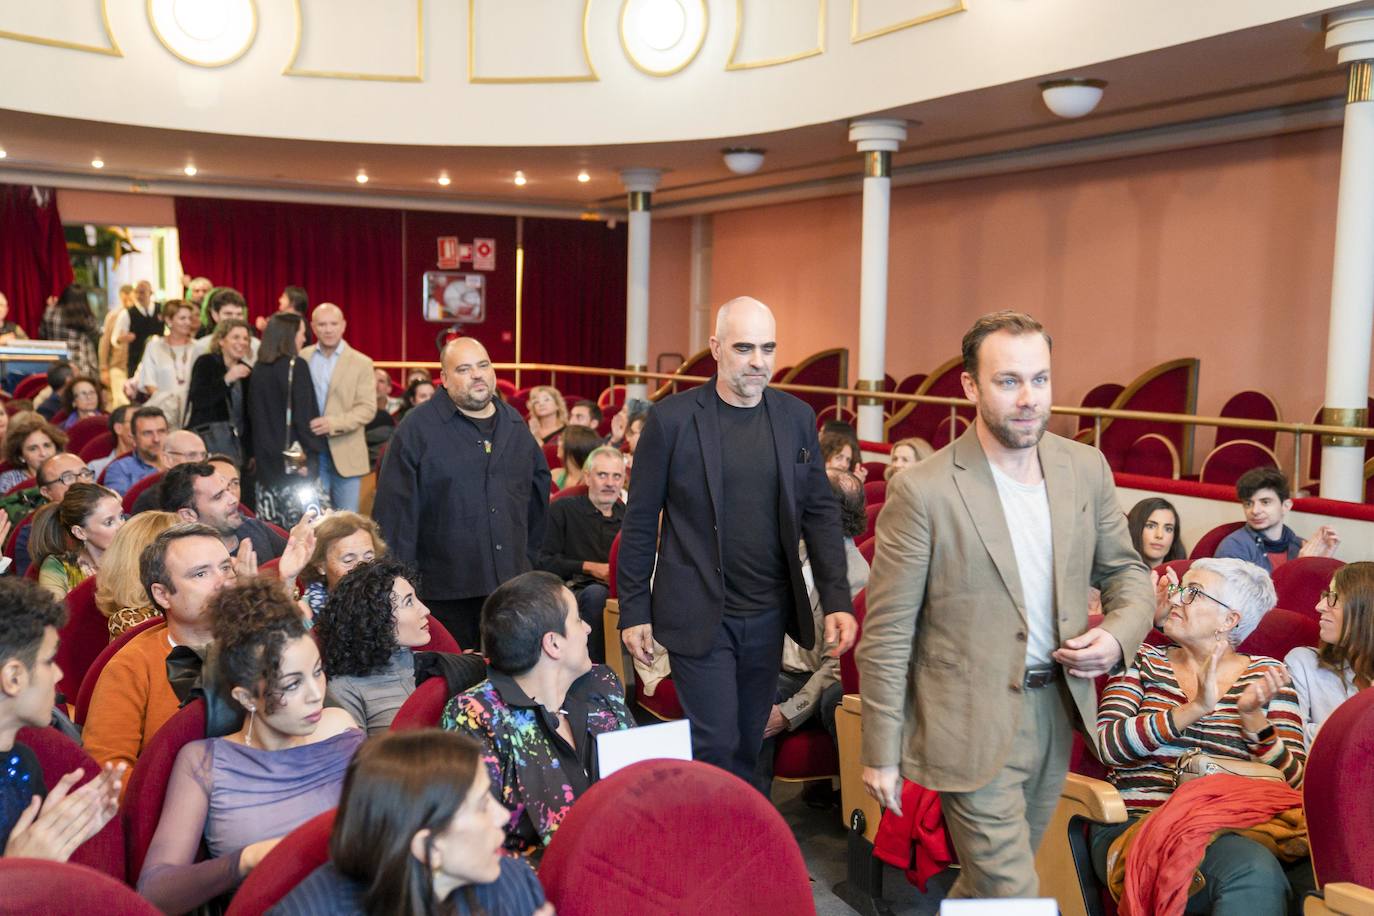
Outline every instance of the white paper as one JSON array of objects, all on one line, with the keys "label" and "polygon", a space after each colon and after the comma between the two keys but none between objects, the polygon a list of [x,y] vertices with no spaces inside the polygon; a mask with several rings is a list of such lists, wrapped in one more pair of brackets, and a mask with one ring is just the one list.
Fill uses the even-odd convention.
[{"label": "white paper", "polygon": [[646,760],[659,759],[692,760],[690,721],[682,719],[673,721],[602,733],[597,736],[599,775],[603,778],[631,764]]},{"label": "white paper", "polygon": [[1034,899],[962,900],[946,900],[942,902],[939,912],[940,916],[1058,916],[1059,912],[1057,902],[1052,898]]}]

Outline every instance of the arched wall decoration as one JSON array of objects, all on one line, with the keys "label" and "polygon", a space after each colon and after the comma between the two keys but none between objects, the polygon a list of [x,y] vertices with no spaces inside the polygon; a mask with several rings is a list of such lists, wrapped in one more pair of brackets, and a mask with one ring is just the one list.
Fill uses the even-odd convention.
[{"label": "arched wall decoration", "polygon": [[741,61],[737,59],[738,52],[744,29],[745,0],[736,0],[736,12],[734,36],[725,69],[730,71],[762,68],[784,64],[820,55],[825,53],[827,16],[827,0],[818,0],[817,21],[817,42],[814,48],[792,54],[750,61]]},{"label": "arched wall decoration", "polygon": [[851,0],[851,20],[850,39],[851,43],[858,43],[916,26],[941,18],[966,11],[966,0],[953,0],[948,7],[940,9],[912,18],[864,32],[860,32],[861,0]]},{"label": "arched wall decoration", "polygon": [[300,54],[304,29],[304,17],[301,0],[293,0],[295,20],[295,37],[290,58],[282,71],[281,75],[328,79],[387,82],[419,83],[424,81],[424,51],[425,39],[424,0],[415,0],[416,20],[415,71],[411,74],[393,74],[330,70],[302,69],[295,66]]},{"label": "arched wall decoration", "polygon": [[632,39],[627,33],[627,18],[632,6],[638,0],[623,0],[618,20],[618,33],[622,50],[625,56],[635,68],[649,76],[660,77],[672,76],[689,66],[698,56],[710,31],[710,18],[707,0],[676,0],[683,8],[686,21],[682,37],[669,50],[690,39],[689,34],[692,17],[687,8],[700,8],[700,34],[695,44],[685,58],[674,65],[661,68],[656,68],[641,61],[632,47]]},{"label": "arched wall decoration", "polygon": [[146,17],[155,36],[163,47],[176,58],[190,65],[209,69],[227,66],[242,57],[252,46],[256,40],[259,18],[256,0],[237,0],[247,8],[249,16],[246,33],[236,47],[223,56],[214,57],[208,60],[190,56],[191,45],[196,41],[195,37],[185,32],[180,38],[166,34],[159,21],[165,26],[175,24],[175,8],[177,0],[146,0]]},{"label": "arched wall decoration", "polygon": [[481,76],[477,74],[476,49],[477,23],[476,7],[478,0],[468,0],[468,51],[467,72],[469,84],[532,84],[598,82],[600,78],[591,58],[588,36],[592,0],[584,0],[581,38],[583,55],[588,73],[568,75],[506,76]]},{"label": "arched wall decoration", "polygon": [[99,5],[102,27],[108,42],[108,46],[93,45],[5,30],[0,30],[0,38],[64,49],[117,57],[124,57],[124,53],[116,41],[111,28],[107,5],[109,0],[100,0]]}]

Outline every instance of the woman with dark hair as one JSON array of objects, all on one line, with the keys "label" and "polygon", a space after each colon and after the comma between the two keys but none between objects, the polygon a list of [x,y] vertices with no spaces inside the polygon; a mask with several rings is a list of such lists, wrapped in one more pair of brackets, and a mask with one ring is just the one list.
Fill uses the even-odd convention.
[{"label": "woman with dark hair", "polygon": [[587,427],[572,425],[565,428],[557,446],[558,455],[563,459],[563,467],[553,471],[552,475],[554,483],[560,490],[574,487],[584,483],[584,466],[589,454],[603,443],[595,431]]},{"label": "woman with dark hair", "polygon": [[68,359],[77,374],[89,377],[99,377],[97,350],[99,330],[89,303],[87,290],[83,285],[74,283],[67,286],[52,304],[46,308],[41,319],[39,338],[46,340],[60,340],[68,345]]},{"label": "woman with dark hair", "polygon": [[[138,891],[166,913],[183,913],[231,891],[289,831],[336,804],[348,762],[365,737],[345,711],[323,707],[326,685],[318,650],[279,580],[260,578],[223,588],[207,604],[214,640],[210,659],[219,687],[244,713],[244,725],[230,735],[190,742],[178,753],[163,804],[162,814],[138,880]],[[196,862],[202,842],[210,858]]]},{"label": "woman with dark hair", "polygon": [[101,408],[100,387],[99,382],[92,378],[83,376],[74,376],[60,394],[61,409],[67,416],[59,426],[63,431],[70,430],[78,421],[92,417],[104,417]]},{"label": "woman with dark hair", "polygon": [[249,411],[253,427],[252,453],[256,463],[256,504],[259,517],[285,528],[293,527],[310,503],[324,499],[316,482],[321,451],[327,447],[324,440],[311,431],[310,422],[320,415],[308,363],[297,356],[306,338],[304,319],[291,310],[273,314],[266,324],[249,395]]},{"label": "woman with dark hair", "polygon": [[1319,648],[1299,647],[1289,652],[1284,660],[1291,673],[1309,749],[1324,721],[1336,708],[1359,691],[1369,688],[1374,680],[1374,561],[1351,562],[1337,570],[1327,589],[1321,593],[1316,609],[1320,616]]},{"label": "woman with dark hair", "polygon": [[0,474],[0,493],[7,491],[29,478],[36,478],[44,461],[66,448],[67,436],[49,423],[39,414],[32,412],[19,412],[9,418],[4,443],[4,458],[11,468]]},{"label": "woman with dark hair", "polygon": [[580,618],[575,597],[555,574],[529,571],[502,584],[485,600],[481,617],[481,641],[488,659],[488,679],[449,700],[442,718],[442,727],[480,740],[493,791],[514,815],[507,827],[507,849],[535,855],[549,842],[576,798],[598,778],[596,735],[634,726],[618,677],[605,665],[593,665],[588,650],[589,625]]},{"label": "woman with dark hair", "polygon": [[857,435],[849,424],[836,421],[831,421],[826,424],[819,437],[819,443],[825,467],[855,474],[861,482],[866,482],[867,471],[863,468],[861,447]]},{"label": "woman with dark hair", "polygon": [[69,592],[87,578],[96,574],[104,556],[125,521],[120,497],[116,492],[98,484],[77,482],[71,485],[62,500],[42,506],[34,515],[28,547],[33,564],[39,564],[38,582],[59,600],[64,599]]},{"label": "woman with dark hair", "polygon": [[394,732],[372,739],[360,748],[348,768],[330,842],[330,861],[319,867],[274,908],[268,916],[313,916],[322,912],[344,916],[426,916],[484,914],[491,916],[553,916],[553,907],[545,902],[542,886],[525,860],[501,855],[502,829],[509,816],[491,792],[490,780],[481,763],[479,744],[463,736],[431,730]]},{"label": "woman with dark hair", "polygon": [[429,610],[416,595],[414,572],[398,560],[386,557],[356,567],[338,582],[316,624],[328,685],[326,704],[346,710],[371,736],[387,730],[404,701],[416,690],[414,650],[429,643]]},{"label": "woman with dark hair", "polygon": [[220,321],[211,337],[210,351],[196,359],[191,372],[188,395],[190,410],[186,427],[200,435],[209,452],[229,455],[242,465],[252,453],[245,445],[249,434],[250,415],[247,407],[249,395],[251,336],[246,322],[235,319]]},{"label": "woman with dark hair", "polygon": [[1187,553],[1183,544],[1179,514],[1171,503],[1159,497],[1149,497],[1139,501],[1128,513],[1128,527],[1132,542],[1147,567],[1152,569],[1164,563],[1187,558]]},{"label": "woman with dark hair", "polygon": [[301,599],[308,609],[310,618],[314,619],[324,610],[330,593],[343,577],[359,565],[370,562],[386,553],[387,548],[374,519],[347,510],[328,513],[315,527],[315,548],[299,578],[306,585]]},{"label": "woman with dark hair", "polygon": [[403,395],[401,408],[397,417],[398,421],[416,407],[432,398],[437,390],[431,378],[413,378],[408,382]]}]

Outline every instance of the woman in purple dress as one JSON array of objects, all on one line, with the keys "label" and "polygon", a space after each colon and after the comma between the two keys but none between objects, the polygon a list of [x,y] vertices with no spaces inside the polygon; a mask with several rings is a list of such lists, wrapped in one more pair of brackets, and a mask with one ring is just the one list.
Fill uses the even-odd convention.
[{"label": "woman in purple dress", "polygon": [[[138,891],[166,913],[184,913],[233,890],[281,838],[303,822],[337,804],[346,766],[365,735],[345,710],[324,707],[325,679],[318,651],[292,601],[278,580],[260,579],[223,589],[209,604],[215,647],[218,681],[245,713],[243,726],[230,735],[192,742],[181,749],[174,765],[160,820],[139,879]],[[210,858],[196,861],[202,841]]]}]

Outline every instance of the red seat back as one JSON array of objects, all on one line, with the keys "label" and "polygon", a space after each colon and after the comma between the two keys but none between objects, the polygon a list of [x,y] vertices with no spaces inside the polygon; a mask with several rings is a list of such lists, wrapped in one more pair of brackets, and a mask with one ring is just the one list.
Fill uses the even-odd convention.
[{"label": "red seat back", "polygon": [[558,446],[559,440],[556,438],[542,445],[542,450],[548,466],[552,471],[563,467],[563,462],[558,455]]},{"label": "red seat back", "polygon": [[[70,701],[77,697],[84,676],[110,642],[108,621],[95,604],[96,576],[91,576],[72,589],[67,595],[65,601],[69,620],[60,632],[60,641],[56,659],[62,671],[62,678],[58,686],[59,691]],[[30,569],[36,568],[39,564],[31,564]]]},{"label": "red seat back", "polygon": [[[859,676],[854,654],[854,648],[840,656],[841,685],[843,693],[848,694],[860,692]],[[866,613],[866,590],[861,590],[853,600],[854,615],[858,625],[854,645],[856,649],[862,634],[863,621]]]},{"label": "red seat back", "polygon": [[444,678],[436,676],[429,678],[417,686],[415,690],[404,702],[396,714],[390,726],[390,730],[397,731],[439,727],[444,708],[449,698]]},{"label": "red seat back", "polygon": [[159,911],[131,888],[96,870],[75,862],[75,856],[72,862],[62,863],[43,860],[16,858],[0,858],[0,887],[4,887],[4,908],[6,912],[27,914],[31,916],[56,916],[87,908],[98,908],[103,916],[158,916]]},{"label": "red seat back", "polygon": [[1200,482],[1232,486],[1248,471],[1261,467],[1278,468],[1278,461],[1272,450],[1258,442],[1245,439],[1233,439],[1214,448],[1204,459],[1199,476]]},{"label": "red seat back", "polygon": [[876,547],[876,538],[872,537],[867,537],[857,544],[860,554],[871,567]]},{"label": "red seat back", "polygon": [[78,725],[84,725],[89,709],[94,690],[103,669],[113,656],[120,650],[136,635],[144,630],[163,622],[162,616],[156,616],[140,623],[126,630],[112,642],[108,643],[91,664],[81,680],[79,689],[76,695],[73,721]]},{"label": "red seat back", "polygon": [[951,417],[947,415],[938,421],[930,441],[932,447],[937,450],[943,448],[961,435],[970,426],[970,421],[961,416]]},{"label": "red seat back", "polygon": [[1300,557],[1282,564],[1274,571],[1273,578],[1278,605],[1313,617],[1317,617],[1316,605],[1320,597],[1320,592],[1327,589],[1336,571],[1346,564],[1337,559],[1324,557]]},{"label": "red seat back", "polygon": [[589,487],[585,484],[579,484],[568,488],[560,490],[552,496],[550,501],[554,502],[564,498],[572,497],[585,494],[589,492]]},{"label": "red seat back", "polygon": [[610,416],[621,409],[625,404],[627,392],[626,386],[622,384],[614,384],[602,390],[597,399],[597,403],[605,416]]},{"label": "red seat back", "polygon": [[1222,540],[1230,534],[1243,526],[1244,522],[1230,522],[1218,526],[1210,530],[1200,537],[1190,552],[1189,559],[1193,560],[1213,557]]},{"label": "red seat back", "polygon": [[418,647],[417,651],[442,652],[446,653],[459,654],[463,651],[451,634],[435,616],[431,615],[428,620],[430,639],[424,646]]},{"label": "red seat back", "polygon": [[204,701],[197,698],[178,711],[150,739],[138,759],[129,777],[121,808],[125,828],[127,879],[130,884],[136,884],[147,852],[157,828],[176,756],[187,743],[205,738],[206,717]]},{"label": "red seat back", "polygon": [[1304,614],[1281,607],[1275,607],[1264,614],[1255,630],[1240,645],[1237,650],[1241,654],[1266,656],[1282,661],[1292,649],[1302,646],[1316,647],[1319,643],[1319,627],[1318,618],[1311,614]]},{"label": "red seat back", "polygon": [[[51,789],[63,775],[76,769],[84,771],[75,788],[84,785],[99,774],[100,766],[77,744],[57,730],[50,728],[21,728],[15,738],[30,748],[37,758],[42,769],[44,783]],[[125,846],[121,819],[117,815],[100,831],[79,847],[70,858],[71,862],[88,866],[123,882],[125,872]]]},{"label": "red seat back", "polygon": [[1169,439],[1158,433],[1148,433],[1138,438],[1127,450],[1122,459],[1122,472],[1171,479],[1178,479],[1180,472],[1180,463],[1177,450]]},{"label": "red seat back", "polygon": [[618,554],[622,535],[618,532],[613,540],[608,559],[608,598],[618,598],[617,574],[618,570]]},{"label": "red seat back", "polygon": [[883,476],[887,467],[887,463],[880,461],[864,461],[861,466],[866,469],[867,475],[865,482],[865,487],[870,482],[883,482]]},{"label": "red seat back", "polygon": [[47,386],[46,372],[37,372],[24,377],[16,385],[13,395],[14,400],[32,399]]},{"label": "red seat back", "polygon": [[517,389],[515,385],[512,381],[498,377],[496,384],[498,389],[501,394],[503,400],[509,401],[510,397],[514,395]]},{"label": "red seat back", "polygon": [[865,505],[879,504],[885,501],[887,482],[882,476],[870,473],[869,479],[864,484]]},{"label": "red seat back", "polygon": [[527,403],[529,395],[531,389],[527,387],[516,390],[507,400],[507,403],[523,416],[527,415]]},{"label": "red seat back", "polygon": [[33,521],[34,512],[32,511],[21,518],[19,522],[13,526],[8,536],[5,541],[3,549],[3,555],[13,559],[16,558],[15,551],[20,533],[25,528],[29,527]]},{"label": "red seat back", "polygon": [[[744,901],[766,901],[770,911],[797,916],[816,913],[808,875],[797,841],[781,815],[758,791],[724,770],[696,761],[654,760],[634,764],[594,784],[571,809],[543,855],[539,878],[560,916],[613,913],[721,913],[746,909]],[[635,837],[635,855],[625,855],[626,837]]]},{"label": "red seat back", "polygon": [[865,512],[867,519],[867,525],[865,531],[857,540],[862,540],[874,537],[876,529],[876,524],[878,516],[884,504],[882,503],[870,504],[865,507]]},{"label": "red seat back", "polygon": [[795,731],[785,731],[778,736],[775,745],[773,774],[775,778],[787,780],[812,780],[839,776],[839,761],[836,741],[822,728],[803,727]]},{"label": "red seat back", "polygon": [[[1276,421],[1280,419],[1279,407],[1270,396],[1260,391],[1246,390],[1233,395],[1222,407],[1219,416],[1225,418]],[[1276,447],[1277,431],[1217,427],[1215,445],[1219,446],[1231,441],[1243,439],[1257,442],[1272,450]]]},{"label": "red seat back", "polygon": [[[1109,408],[1124,390],[1124,386],[1117,383],[1108,382],[1097,385],[1088,391],[1081,400],[1080,406],[1087,408]],[[1095,428],[1094,418],[1089,416],[1080,416],[1077,422],[1077,431],[1081,432]]]},{"label": "red seat back", "polygon": [[134,505],[137,499],[146,489],[157,484],[163,476],[163,472],[158,471],[148,475],[132,485],[123,497],[122,508],[126,514],[132,514]]},{"label": "red seat back", "polygon": [[310,819],[285,836],[252,871],[236,891],[226,912],[226,916],[260,916],[278,903],[317,868],[326,863],[329,857],[329,844],[337,809],[331,809]]},{"label": "red seat back", "polygon": [[[903,378],[897,385],[895,389],[895,393],[908,394],[914,394],[927,377],[927,373],[914,373]],[[890,402],[895,409],[902,406],[899,402]]]},{"label": "red seat back", "polygon": [[109,434],[109,418],[101,414],[79,420],[67,431],[68,439],[66,447],[67,452],[79,454],[83,446],[102,434]]},{"label": "red seat back", "polygon": [[77,453],[82,460],[88,463],[109,456],[115,449],[117,442],[116,437],[106,429],[104,432],[98,433],[84,443],[79,449],[70,447],[69,441],[69,450]]},{"label": "red seat back", "polygon": [[1374,846],[1368,839],[1368,814],[1374,807],[1374,767],[1369,766],[1374,757],[1374,690],[1365,689],[1359,692],[1336,709],[1321,727],[1307,760],[1303,791],[1312,861],[1318,883],[1350,882],[1374,888]]},{"label": "red seat back", "polygon": [[4,491],[4,495],[11,495],[33,487],[37,485],[36,477],[32,476],[28,476],[23,479]]}]

